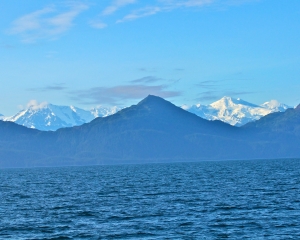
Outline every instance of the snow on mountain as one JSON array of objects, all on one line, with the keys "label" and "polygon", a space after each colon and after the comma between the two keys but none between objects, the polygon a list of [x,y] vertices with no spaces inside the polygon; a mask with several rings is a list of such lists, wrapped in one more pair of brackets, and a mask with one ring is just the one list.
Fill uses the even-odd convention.
[{"label": "snow on mountain", "polygon": [[5,121],[5,117],[6,118],[3,114],[0,114],[0,121]]},{"label": "snow on mountain", "polygon": [[[77,126],[91,121],[97,117],[105,117],[114,114],[120,110],[120,107],[110,107],[98,106],[90,110],[85,110],[72,106],[59,106],[48,103],[37,103],[36,101],[32,101],[29,105],[27,109],[22,110],[12,117],[6,117],[0,114],[0,120],[7,121],[11,121],[27,127],[47,131],[54,131],[60,128],[67,127]],[[184,105],[180,107],[203,118],[209,120],[220,120],[235,126],[241,126],[251,121],[257,120],[270,113],[279,111],[283,112],[290,107],[275,100],[273,100],[264,103],[259,106],[242,100],[243,99],[236,98],[224,97],[219,100],[208,105],[197,104],[192,106]]]},{"label": "snow on mountain", "polygon": [[54,131],[60,128],[76,126],[86,123],[91,121],[97,117],[104,117],[112,114],[119,110],[119,108],[115,107],[110,108],[100,107],[95,108],[90,111],[81,109],[73,106],[59,106],[47,103],[35,104],[31,105],[26,109],[22,110],[15,115],[11,117],[4,117],[3,120],[6,121],[11,121],[29,128],[33,128],[45,131]]},{"label": "snow on mountain", "polygon": [[292,108],[287,105],[279,103],[277,100],[272,100],[268,102],[266,102],[260,105],[261,107],[269,109],[273,111],[274,112],[283,112],[287,109],[290,108]]},{"label": "snow on mountain", "polygon": [[282,112],[289,108],[286,104],[282,104],[275,100],[272,100],[263,104],[259,106],[245,101],[237,97],[237,99],[225,96],[219,100],[208,105],[204,105],[198,104],[190,106],[184,105],[183,104],[182,108],[203,118],[209,120],[220,120],[224,122],[228,123],[234,126],[241,126],[251,121],[255,121],[268,114],[274,112]]},{"label": "snow on mountain", "polygon": [[111,108],[101,106],[97,106],[97,107],[91,109],[90,111],[95,118],[98,117],[104,117],[115,114],[117,112],[123,108],[121,108],[116,106],[110,107]]}]

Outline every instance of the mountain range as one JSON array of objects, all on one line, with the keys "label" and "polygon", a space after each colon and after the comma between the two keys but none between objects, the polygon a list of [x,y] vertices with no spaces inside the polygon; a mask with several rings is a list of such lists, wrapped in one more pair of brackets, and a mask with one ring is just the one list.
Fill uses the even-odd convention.
[{"label": "mountain range", "polygon": [[121,109],[121,108],[115,106],[113,107],[105,107],[99,106],[94,108],[90,110],[84,110],[80,108],[72,106],[59,106],[47,103],[42,104],[29,106],[27,109],[22,110],[13,116],[9,117],[0,116],[0,120],[14,122],[20,125],[25,126],[29,128],[37,129],[45,131],[54,131],[60,128],[78,126],[91,121],[97,117],[105,117],[115,113]]},{"label": "mountain range", "polygon": [[97,118],[80,126],[60,129],[54,132],[50,131],[41,131],[24,127],[11,122],[0,121],[0,167],[25,167],[79,165],[112,164],[144,163],[159,162],[174,162],[179,161],[184,162],[208,160],[275,158],[300,158],[300,106],[281,112],[272,113],[254,122],[250,122],[241,127],[232,126],[219,120],[211,121],[203,119],[159,97],[150,95],[136,105],[123,109],[112,115],[102,118]]},{"label": "mountain range", "polygon": [[[78,126],[91,121],[97,117],[105,117],[113,114],[122,109],[116,106],[112,107],[107,107],[99,106],[89,110],[85,110],[72,106],[60,106],[43,103],[45,104],[32,105],[25,109],[10,117],[5,117],[0,115],[0,119],[17,123],[17,124],[31,128],[47,131],[54,131],[61,128],[68,127]],[[209,120],[220,120],[234,126],[241,126],[249,122],[257,120],[266,115],[273,112],[283,112],[290,107],[275,100],[272,100],[259,106],[245,101],[244,100],[227,97],[224,97],[219,100],[208,105],[196,104],[191,106],[183,105],[181,108],[195,114],[200,117]]]},{"label": "mountain range", "polygon": [[273,112],[283,112],[290,108],[288,105],[279,103],[277,100],[273,100],[264,103],[260,105],[256,105],[245,101],[237,97],[237,99],[225,96],[219,100],[208,105],[204,105],[198,104],[190,106],[184,105],[183,104],[182,108],[203,118],[209,120],[220,120],[234,126],[240,126],[244,125],[249,122],[257,120],[264,116]]}]

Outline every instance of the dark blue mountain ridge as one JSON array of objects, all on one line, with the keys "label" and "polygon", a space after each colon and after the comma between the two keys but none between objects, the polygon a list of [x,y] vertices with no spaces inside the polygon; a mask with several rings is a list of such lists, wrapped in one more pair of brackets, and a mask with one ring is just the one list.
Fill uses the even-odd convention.
[{"label": "dark blue mountain ridge", "polygon": [[[144,163],[153,162],[199,161],[206,160],[243,159],[266,158],[279,158],[300,157],[300,149],[298,145],[300,139],[299,128],[299,108],[289,110],[284,113],[271,114],[252,124],[248,124],[241,128],[234,127],[220,121],[208,121],[186,111],[159,97],[150,95],[136,105],[124,109],[113,115],[103,118],[97,118],[91,122],[80,126],[60,129],[54,132],[45,132],[26,128],[13,123],[0,122],[0,167],[22,167],[78,165]],[[285,122],[294,125],[285,131],[279,131],[280,126],[286,126]]]},{"label": "dark blue mountain ridge", "polygon": [[259,129],[260,131],[267,132],[280,132],[284,134],[291,133],[296,134],[300,134],[300,104],[294,109],[288,109],[284,112],[278,112],[269,114],[262,118],[254,122],[247,123],[246,125],[242,126],[242,128]]}]

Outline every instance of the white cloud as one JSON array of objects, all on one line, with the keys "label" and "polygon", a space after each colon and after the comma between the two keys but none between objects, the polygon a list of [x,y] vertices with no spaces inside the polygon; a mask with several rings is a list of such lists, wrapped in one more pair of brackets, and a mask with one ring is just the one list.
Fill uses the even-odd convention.
[{"label": "white cloud", "polygon": [[46,107],[47,107],[48,103],[46,102],[42,102],[40,103],[36,100],[31,100],[27,103],[26,107],[27,105],[27,108],[32,108],[34,110],[42,109]]},{"label": "white cloud", "polygon": [[231,5],[239,5],[249,3],[262,1],[260,0],[227,0],[226,3],[226,4],[230,6]]},{"label": "white cloud", "polygon": [[[8,32],[11,34],[20,36],[23,42],[32,43],[42,39],[52,40],[57,38],[67,31],[74,25],[74,21],[78,15],[89,8],[86,4],[80,3],[73,3],[72,5],[68,5],[66,10],[62,10],[59,5],[52,5],[20,17],[13,22]],[[153,0],[146,3],[138,0],[111,0],[111,4],[106,7],[99,15],[98,17],[88,23],[92,28],[102,29],[107,27],[106,23],[102,21],[102,18],[107,17],[113,14],[121,8],[137,3],[138,8],[131,8],[125,15],[114,22],[118,23],[130,21],[160,13],[172,11],[177,9],[188,8],[200,8],[206,6],[229,6],[262,1],[260,0]]]},{"label": "white cloud", "polygon": [[122,22],[134,20],[139,18],[146,17],[152,15],[154,15],[164,10],[164,9],[160,7],[156,7],[155,6],[151,7],[148,7],[144,8],[134,11],[131,13],[127,15],[123,18],[117,21],[117,23],[121,23]]},{"label": "white cloud", "polygon": [[72,27],[74,19],[82,12],[88,8],[88,6],[84,4],[71,5],[68,10],[63,12],[56,10],[54,6],[46,7],[40,10],[31,13],[21,17],[17,19],[12,23],[12,27],[9,31],[10,34],[21,35],[22,41],[30,43],[31,42],[35,42],[40,39],[55,39],[68,30]]},{"label": "white cloud", "polygon": [[156,6],[149,6],[132,11],[131,13],[126,15],[121,19],[116,22],[119,23],[134,20],[140,18],[146,17],[152,15],[154,15],[161,12],[171,11],[179,8],[198,7],[202,7],[202,6],[211,4],[216,0],[160,0]]},{"label": "white cloud", "polygon": [[42,24],[40,20],[41,16],[45,15],[45,14],[53,12],[55,10],[51,7],[46,7],[46,8],[34,12],[21,17],[13,22],[12,27],[10,31],[13,34],[17,34],[26,32],[34,30],[39,29],[41,28]]},{"label": "white cloud", "polygon": [[121,19],[117,20],[117,24],[118,23],[134,20],[152,15],[154,15],[161,12],[167,12],[172,11],[176,9],[183,8],[198,8],[208,6],[228,6],[239,5],[248,3],[253,2],[258,2],[262,0],[156,0],[156,2],[151,6],[146,6],[132,11]]},{"label": "white cloud", "polygon": [[[135,0],[114,0],[111,4],[104,9],[100,15],[101,17],[105,17],[106,16],[111,15],[117,11],[121,8],[134,3],[137,1]],[[98,20],[94,20],[90,21],[90,26],[94,28],[101,29],[105,28],[108,26],[102,20],[96,19]]]},{"label": "white cloud", "polygon": [[102,13],[102,15],[110,15],[112,14],[122,7],[126,6],[127,5],[132,4],[136,2],[136,0],[114,0],[112,4],[104,9]]},{"label": "white cloud", "polygon": [[179,5],[179,6],[190,7],[197,7],[213,3],[215,1],[213,0],[189,0],[187,1],[182,1]]},{"label": "white cloud", "polygon": [[201,6],[215,2],[215,0],[161,0],[161,2],[165,5],[173,8],[184,7],[194,7]]}]

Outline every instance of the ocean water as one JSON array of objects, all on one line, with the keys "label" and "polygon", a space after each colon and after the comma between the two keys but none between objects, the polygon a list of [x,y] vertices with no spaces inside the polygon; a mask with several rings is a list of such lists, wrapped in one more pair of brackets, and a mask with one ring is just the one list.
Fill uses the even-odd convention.
[{"label": "ocean water", "polygon": [[162,164],[103,166],[47,168],[17,169],[0,169],[0,239],[243,239],[300,239],[300,160],[291,159],[289,160],[271,160],[237,161]]}]

